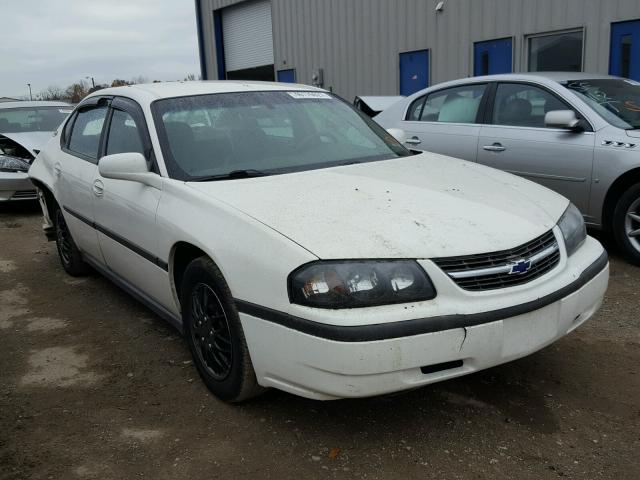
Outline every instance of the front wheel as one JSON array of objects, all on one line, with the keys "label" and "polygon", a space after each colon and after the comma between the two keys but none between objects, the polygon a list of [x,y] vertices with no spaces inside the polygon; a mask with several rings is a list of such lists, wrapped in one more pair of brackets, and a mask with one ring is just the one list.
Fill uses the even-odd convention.
[{"label": "front wheel", "polygon": [[640,184],[636,184],[629,188],[620,198],[615,209],[613,219],[613,229],[617,242],[631,262],[640,265]]},{"label": "front wheel", "polygon": [[184,274],[181,289],[182,316],[185,336],[200,376],[211,392],[221,399],[230,402],[240,402],[261,393],[263,389],[258,385],[241,324],[230,290],[222,274],[213,261],[206,257],[201,257],[189,263]]},{"label": "front wheel", "polygon": [[67,273],[72,276],[82,276],[87,274],[90,270],[88,264],[84,262],[80,251],[77,247],[73,239],[68,227],[61,209],[57,207],[54,218],[56,237],[56,243],[57,249],[62,266]]}]

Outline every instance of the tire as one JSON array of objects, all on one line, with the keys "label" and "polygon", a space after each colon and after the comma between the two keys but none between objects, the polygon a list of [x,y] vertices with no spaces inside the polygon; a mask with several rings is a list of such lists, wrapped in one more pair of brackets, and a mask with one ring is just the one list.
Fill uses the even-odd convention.
[{"label": "tire", "polygon": [[261,393],[264,389],[258,385],[241,324],[229,287],[220,271],[211,259],[203,256],[192,261],[186,268],[181,285],[181,299],[184,333],[198,371],[205,384],[214,395],[227,402],[241,402]]},{"label": "tire", "polygon": [[68,228],[61,209],[57,207],[54,214],[54,219],[56,238],[56,244],[60,260],[63,267],[67,274],[75,277],[79,276],[83,276],[89,273],[90,269],[89,265],[82,260],[82,255],[76,245]]},{"label": "tire", "polygon": [[613,231],[617,242],[623,252],[629,260],[636,265],[640,265],[640,184],[635,184],[628,189],[619,199],[614,211],[613,220]]}]

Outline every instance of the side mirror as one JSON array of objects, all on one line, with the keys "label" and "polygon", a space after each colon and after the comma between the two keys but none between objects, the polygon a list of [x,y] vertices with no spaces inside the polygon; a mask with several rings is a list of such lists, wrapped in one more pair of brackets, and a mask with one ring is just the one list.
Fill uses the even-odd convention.
[{"label": "side mirror", "polygon": [[399,143],[404,144],[406,140],[406,134],[404,130],[396,128],[388,128],[390,129],[385,130],[399,142]]},{"label": "side mirror", "polygon": [[101,176],[105,178],[122,180],[138,182],[160,190],[162,187],[162,180],[160,176],[155,173],[149,172],[146,160],[142,154],[134,152],[107,155],[101,158],[98,163],[98,170]]},{"label": "side mirror", "polygon": [[545,126],[552,128],[556,128],[570,130],[576,132],[583,130],[579,120],[576,115],[575,111],[571,110],[554,110],[546,113],[545,118]]}]

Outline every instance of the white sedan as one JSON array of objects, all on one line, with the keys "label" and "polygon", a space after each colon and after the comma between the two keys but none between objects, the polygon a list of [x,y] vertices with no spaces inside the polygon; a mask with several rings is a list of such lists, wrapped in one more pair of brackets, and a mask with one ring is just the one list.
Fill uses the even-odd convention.
[{"label": "white sedan", "polygon": [[82,275],[92,266],[183,331],[202,379],[215,395],[227,401],[241,401],[270,386],[313,399],[369,396],[408,389],[470,373],[527,355],[562,337],[590,318],[601,304],[608,282],[608,257],[599,242],[587,236],[581,214],[567,199],[543,187],[501,171],[431,153],[412,154],[381,128],[326,91],[302,85],[236,82],[192,82],[139,85],[102,90],[83,100],[38,157],[28,173],[41,192],[47,236],[56,240],[62,266],[71,275]]}]

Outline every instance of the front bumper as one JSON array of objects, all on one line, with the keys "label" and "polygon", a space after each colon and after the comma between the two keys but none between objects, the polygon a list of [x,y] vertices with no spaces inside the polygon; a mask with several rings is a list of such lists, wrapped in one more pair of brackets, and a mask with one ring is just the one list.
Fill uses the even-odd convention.
[{"label": "front bumper", "polygon": [[[347,326],[323,328],[314,321],[315,329],[302,329],[294,323],[285,325],[274,316],[261,315],[239,302],[240,317],[258,381],[261,385],[278,388],[304,397],[324,400],[348,397],[365,397],[409,389],[481,370],[531,354],[567,334],[592,317],[601,304],[608,284],[609,270],[606,254],[596,241],[591,240],[583,249],[589,249],[590,262],[576,274],[576,266],[565,266],[566,276],[571,279],[563,288],[525,303],[473,314],[446,316],[445,320],[428,318],[408,322],[390,322],[386,324]],[[403,323],[415,331],[404,336],[397,336],[385,326],[396,326]],[[369,331],[375,332],[372,340],[358,339]],[[388,338],[380,338],[386,331]]]},{"label": "front bumper", "polygon": [[35,187],[30,180],[26,172],[0,172],[0,202],[8,201],[29,200],[37,200],[37,193]]}]

